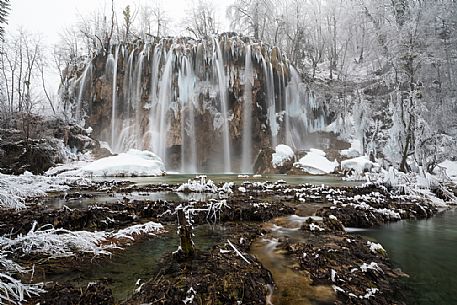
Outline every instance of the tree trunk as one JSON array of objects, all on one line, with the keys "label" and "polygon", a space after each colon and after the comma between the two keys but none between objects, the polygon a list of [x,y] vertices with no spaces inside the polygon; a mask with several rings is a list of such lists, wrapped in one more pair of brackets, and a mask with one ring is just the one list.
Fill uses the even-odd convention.
[{"label": "tree trunk", "polygon": [[178,221],[179,228],[180,244],[180,251],[183,255],[185,257],[192,257],[195,251],[192,239],[192,228],[190,224],[188,224],[183,209],[177,209]]}]

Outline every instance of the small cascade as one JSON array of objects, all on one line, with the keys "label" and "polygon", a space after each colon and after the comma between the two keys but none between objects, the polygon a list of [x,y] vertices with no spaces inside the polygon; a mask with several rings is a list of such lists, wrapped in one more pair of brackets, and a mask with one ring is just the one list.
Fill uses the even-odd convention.
[{"label": "small cascade", "polygon": [[108,57],[108,62],[111,58],[113,60],[112,67],[112,103],[111,126],[111,146],[112,150],[116,152],[119,151],[118,144],[118,135],[117,130],[118,126],[117,117],[117,90],[117,73],[118,69],[117,68],[119,53],[119,46],[116,46],[114,58],[111,53]]},{"label": "small cascade", "polygon": [[227,93],[228,89],[224,66],[224,61],[221,49],[219,42],[217,38],[215,38],[215,51],[213,57],[216,64],[218,80],[219,91],[220,101],[220,106],[222,114],[223,126],[223,146],[224,150],[223,152],[224,172],[228,173],[232,171],[231,162],[230,137],[229,133],[228,110],[227,103],[228,105]]},{"label": "small cascade", "polygon": [[[83,101],[83,97],[86,92],[87,78],[89,75],[89,80],[91,80],[92,70],[92,62],[90,61],[86,66],[86,67],[79,80],[79,89],[77,97],[76,105],[75,118],[78,122],[84,122],[83,112],[82,105]],[[81,124],[84,125],[84,123]]]},{"label": "small cascade", "polygon": [[253,74],[253,69],[251,57],[251,45],[246,45],[245,65],[244,78],[243,108],[243,119],[242,142],[242,154],[241,173],[251,173],[253,165],[252,158],[252,96]]}]

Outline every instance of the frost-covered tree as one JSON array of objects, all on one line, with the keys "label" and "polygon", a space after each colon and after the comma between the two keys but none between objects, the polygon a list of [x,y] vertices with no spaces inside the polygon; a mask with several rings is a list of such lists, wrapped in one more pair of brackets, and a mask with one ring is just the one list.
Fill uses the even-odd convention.
[{"label": "frost-covered tree", "polygon": [[10,7],[10,5],[9,0],[0,0],[0,38],[3,38],[5,33],[4,25],[5,26],[7,22],[7,17],[9,13]]},{"label": "frost-covered tree", "polygon": [[189,1],[190,5],[187,11],[187,17],[184,21],[184,26],[188,32],[197,38],[203,38],[208,37],[213,34],[218,32],[219,27],[218,22],[216,18],[216,13],[214,5],[210,2],[205,0],[195,0],[190,2]]}]

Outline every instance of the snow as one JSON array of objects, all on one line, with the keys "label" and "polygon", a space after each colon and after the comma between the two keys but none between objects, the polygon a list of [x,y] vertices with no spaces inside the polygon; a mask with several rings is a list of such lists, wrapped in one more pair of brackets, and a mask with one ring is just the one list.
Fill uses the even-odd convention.
[{"label": "snow", "polygon": [[298,162],[294,163],[294,167],[300,168],[304,172],[311,174],[317,174],[315,175],[324,174],[328,174],[334,172],[336,167],[339,165],[338,162],[334,161],[332,162],[327,159],[324,151],[316,149],[310,149],[306,156],[302,157]]},{"label": "snow", "polygon": [[294,157],[294,153],[291,147],[281,144],[277,145],[275,149],[275,153],[272,154],[272,164],[274,168],[280,167],[284,165],[285,161],[286,162],[292,161]]},{"label": "snow", "polygon": [[21,209],[26,208],[24,203],[25,199],[33,197],[46,196],[46,192],[55,191],[64,191],[69,189],[69,185],[64,185],[72,182],[65,179],[63,180],[58,178],[38,176],[26,171],[24,174],[17,176],[0,174],[0,208],[15,209]]},{"label": "snow", "polygon": [[146,150],[141,151],[135,149],[131,149],[125,153],[122,153],[118,155],[106,157],[89,163],[76,170],[73,170],[59,174],[65,176],[116,177],[140,177],[161,176],[165,174],[165,166],[161,159],[155,154]]},{"label": "snow", "polygon": [[383,271],[376,262],[372,262],[369,264],[364,263],[360,266],[360,270],[364,273],[366,273],[369,269],[372,270],[383,272]]},{"label": "snow", "polygon": [[133,240],[136,235],[160,233],[164,232],[163,225],[154,222],[150,222],[140,225],[136,225],[114,232],[98,231],[94,232],[84,231],[71,231],[64,229],[56,229],[51,225],[46,225],[36,229],[37,223],[35,222],[31,230],[25,235],[20,235],[13,239],[5,236],[0,237],[0,249],[4,251],[19,252],[27,255],[32,254],[36,254],[45,255],[51,257],[69,257],[73,256],[77,253],[88,253],[96,256],[101,255],[111,255],[110,249],[118,248],[121,243],[125,242],[125,239]]},{"label": "snow", "polygon": [[341,164],[341,168],[344,169],[349,170],[353,170],[357,173],[360,174],[367,171],[371,171],[372,169],[379,168],[378,164],[369,160],[370,159],[366,156],[362,156],[358,157],[342,161]]},{"label": "snow", "polygon": [[[217,186],[216,186],[212,180],[208,179],[206,175],[200,175],[202,176],[198,176],[193,179],[188,179],[188,182],[183,184],[178,187],[177,192],[187,192],[208,193],[216,193],[218,190]],[[224,186],[221,191],[226,190],[232,188],[228,185],[224,185]]]},{"label": "snow", "polygon": [[454,161],[446,160],[438,164],[438,166],[445,169],[446,171],[446,175],[452,179],[455,180],[457,179],[457,161]]},{"label": "snow", "polygon": [[362,151],[362,146],[360,140],[356,140],[354,139],[350,141],[351,146],[349,149],[341,150],[341,155],[350,158],[352,158],[360,156]]},{"label": "snow", "polygon": [[385,250],[382,246],[381,244],[369,241],[367,241],[367,244],[370,249],[371,252],[376,253],[381,253],[385,252]]}]

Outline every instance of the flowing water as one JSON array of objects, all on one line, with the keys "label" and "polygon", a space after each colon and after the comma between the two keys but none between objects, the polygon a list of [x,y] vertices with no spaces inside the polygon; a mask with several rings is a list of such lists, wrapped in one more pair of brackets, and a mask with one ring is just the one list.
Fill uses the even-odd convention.
[{"label": "flowing water", "polygon": [[457,210],[453,209],[426,220],[415,221],[409,220],[388,224],[377,230],[372,230],[358,233],[380,242],[387,251],[394,264],[399,266],[403,271],[411,276],[405,281],[413,290],[407,295],[412,304],[428,305],[445,304],[457,304],[457,228]]},{"label": "flowing water", "polygon": [[[139,242],[118,253],[111,258],[98,265],[92,265],[88,268],[78,271],[72,270],[71,272],[55,274],[49,274],[45,276],[44,280],[49,281],[57,281],[61,282],[68,281],[78,286],[83,287],[89,283],[99,280],[107,280],[108,287],[112,289],[115,300],[120,301],[125,299],[133,293],[134,289],[138,288],[137,281],[140,279],[144,281],[154,277],[157,273],[157,267],[161,259],[165,255],[169,255],[178,248],[179,240],[176,234],[176,227],[167,227],[168,233]],[[226,240],[229,236],[229,231],[220,226],[201,225],[194,228],[193,232],[194,236],[193,240],[197,249],[204,251],[216,244]]]},{"label": "flowing water", "polygon": [[251,247],[251,253],[256,256],[263,266],[271,272],[276,286],[271,295],[267,297],[267,304],[298,305],[327,304],[331,304],[335,299],[335,293],[332,287],[321,285],[311,285],[311,281],[307,273],[297,271],[294,265],[287,258],[282,251],[277,248],[278,244],[285,239],[296,242],[306,242],[307,237],[306,232],[299,229],[307,218],[294,215],[286,217],[278,218],[266,224],[265,227],[270,233],[255,241]]}]

